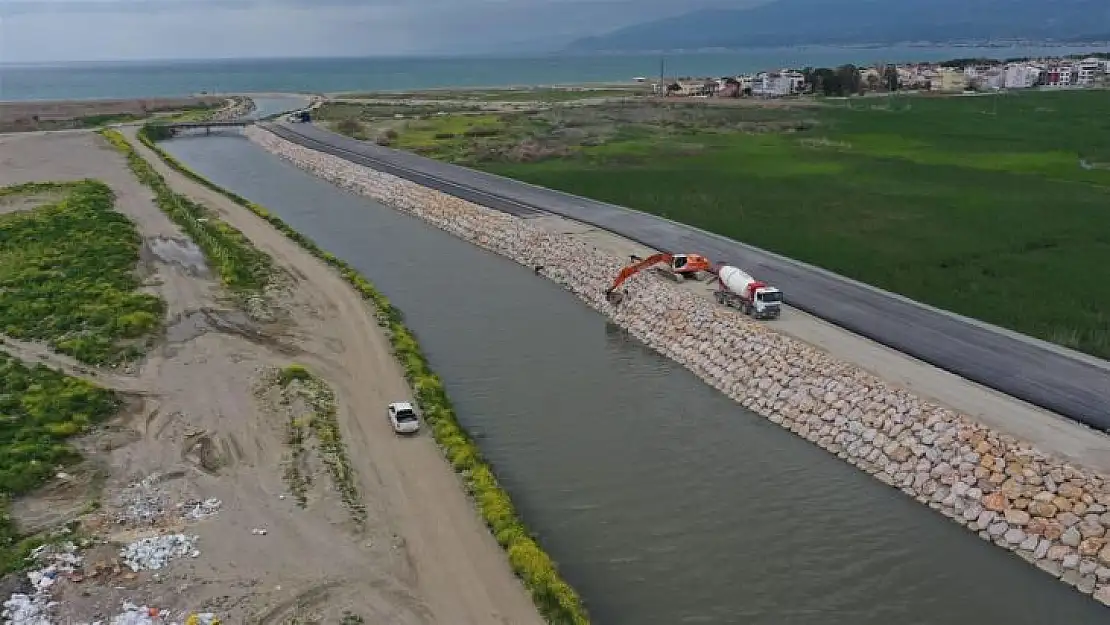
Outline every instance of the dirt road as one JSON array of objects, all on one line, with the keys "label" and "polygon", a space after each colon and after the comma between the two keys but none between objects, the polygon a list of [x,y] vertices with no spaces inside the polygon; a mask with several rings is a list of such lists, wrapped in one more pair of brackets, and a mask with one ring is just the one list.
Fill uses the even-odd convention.
[{"label": "dirt road", "polygon": [[[134,372],[93,372],[90,377],[130,394],[134,408],[124,426],[85,444],[90,453],[106,449],[106,512],[123,510],[118,497],[139,479],[156,474],[167,476],[156,485],[167,501],[219,498],[223,507],[215,517],[191,523],[167,516],[158,527],[198,534],[200,556],[175,562],[168,569],[60,585],[61,617],[80,620],[117,612],[123,599],[180,610],[206,608],[234,623],[284,623],[294,617],[337,622],[346,610],[372,623],[431,624],[543,623],[428,433],[406,440],[393,435],[385,418],[385,404],[409,397],[408,387],[370,310],[337,274],[245,209],[174,172],[138,143],[131,127],[128,138],[176,189],[211,207],[273,257],[283,275],[272,296],[274,321],[251,320],[225,299],[207,267],[155,252],[169,242],[182,248],[191,245],[174,224],[152,205],[150,192],[130,175],[122,158],[93,133],[0,136],[0,184],[97,177],[118,194],[118,208],[136,222],[146,242],[142,270],[148,288],[167,300],[170,318],[164,343]],[[264,371],[293,362],[303,364],[327,381],[336,395],[338,420],[368,517],[364,525],[355,524],[325,472],[314,477],[304,510],[298,507],[281,475],[288,451],[282,414],[267,389],[260,386]],[[16,518],[35,519],[56,505],[57,489],[47,489],[48,495],[18,503]],[[117,526],[105,521],[100,535],[123,542],[151,533],[149,526]],[[36,349],[12,345],[12,354],[35,357]]]}]

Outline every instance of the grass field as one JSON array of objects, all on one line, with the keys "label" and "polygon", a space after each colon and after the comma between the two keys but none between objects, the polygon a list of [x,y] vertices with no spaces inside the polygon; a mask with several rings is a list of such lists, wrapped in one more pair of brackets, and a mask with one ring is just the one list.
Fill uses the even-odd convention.
[{"label": "grass field", "polygon": [[153,332],[160,327],[165,304],[157,297],[137,291],[140,285],[136,270],[142,240],[133,224],[113,208],[114,194],[101,182],[91,180],[69,184],[32,184],[0,189],[0,195],[7,203],[26,195],[32,202],[37,194],[49,193],[42,204],[0,216],[0,331],[13,338],[42,341],[56,350],[91,364],[116,364],[140,355]]},{"label": "grass field", "polygon": [[[1107,358],[1110,353],[1110,207],[1110,90],[965,97],[908,96],[831,101],[821,108],[689,108],[682,114],[610,109],[595,112],[593,126],[581,120],[547,125],[553,131],[532,141],[552,141],[551,132],[579,131],[579,139],[563,151],[551,150],[532,162],[503,157],[508,151],[473,150],[462,156],[449,141],[429,148],[427,136],[399,134],[397,145],[424,144],[420,151],[537,184],[633,207],[685,222],[812,263],[909,297]],[[522,125],[509,116],[500,125]]]}]

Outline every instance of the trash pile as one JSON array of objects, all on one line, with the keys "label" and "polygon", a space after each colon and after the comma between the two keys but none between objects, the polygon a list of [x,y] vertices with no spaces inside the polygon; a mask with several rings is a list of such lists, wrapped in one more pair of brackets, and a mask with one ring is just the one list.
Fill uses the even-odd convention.
[{"label": "trash pile", "polygon": [[1110,478],[1075,466],[898,387],[814,347],[752,321],[701,296],[641,274],[625,283],[630,297],[618,310],[606,304],[603,293],[624,262],[571,236],[553,232],[529,222],[285,140],[256,126],[245,132],[259,146],[336,185],[392,206],[487,249],[531,267],[543,266],[545,276],[565,287],[649,346],[676,361],[737,402],[933,508],[1000,547],[1010,550],[1077,589],[1110,606]]},{"label": "trash pile", "polygon": [[31,594],[21,593],[13,593],[10,598],[3,603],[3,609],[1,613],[3,625],[52,625],[49,614],[56,604],[51,598],[51,589],[59,577],[73,572],[83,559],[77,553],[77,547],[70,542],[58,545],[43,545],[34,550],[29,558],[43,567],[28,571],[27,576],[33,591]]},{"label": "trash pile", "polygon": [[202,501],[197,501],[191,500],[177,505],[182,517],[189,520],[201,520],[212,516],[218,513],[222,506],[222,502],[218,499],[214,498],[210,498]]},{"label": "trash pile", "polygon": [[165,516],[168,503],[165,493],[158,487],[162,480],[162,476],[157,473],[153,473],[142,480],[131,484],[118,495],[117,504],[119,510],[116,521],[121,524],[142,525],[149,525],[154,523]]},{"label": "trash pile", "polygon": [[155,536],[137,540],[127,545],[120,551],[120,555],[126,565],[136,572],[144,570],[159,570],[168,565],[171,560],[186,556],[197,557],[201,554],[196,548],[197,537],[183,534],[171,534],[160,536]]},{"label": "trash pile", "polygon": [[117,509],[116,522],[122,525],[153,525],[169,515],[171,511],[177,516],[187,520],[201,520],[215,515],[222,507],[222,501],[216,498],[200,499],[190,499],[171,507],[169,497],[161,486],[165,479],[160,473],[154,473],[139,481],[132,483],[117,496],[116,505]]},{"label": "trash pile", "polygon": [[188,614],[183,621],[179,620],[171,620],[173,615],[169,610],[137,605],[129,601],[125,601],[122,606],[122,612],[114,617],[109,621],[96,621],[82,625],[220,625],[221,621],[213,613],[196,613]]}]

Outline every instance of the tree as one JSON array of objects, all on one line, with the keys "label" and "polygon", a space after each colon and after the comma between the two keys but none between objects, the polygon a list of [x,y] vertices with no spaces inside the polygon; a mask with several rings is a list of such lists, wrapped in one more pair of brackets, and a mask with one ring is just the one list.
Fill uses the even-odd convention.
[{"label": "tree", "polygon": [[857,67],[851,64],[846,64],[837,68],[836,73],[839,80],[839,95],[849,95],[861,92],[862,81],[860,73]]},{"label": "tree", "polygon": [[896,66],[887,66],[884,71],[883,80],[886,89],[892,92],[898,90],[900,85],[898,72]]},{"label": "tree", "polygon": [[819,90],[817,69],[816,71],[813,67],[807,67],[802,70],[804,90],[809,93],[814,93]]},{"label": "tree", "polygon": [[880,77],[876,74],[870,72],[867,77],[867,87],[868,91],[874,92],[878,91],[881,83]]}]

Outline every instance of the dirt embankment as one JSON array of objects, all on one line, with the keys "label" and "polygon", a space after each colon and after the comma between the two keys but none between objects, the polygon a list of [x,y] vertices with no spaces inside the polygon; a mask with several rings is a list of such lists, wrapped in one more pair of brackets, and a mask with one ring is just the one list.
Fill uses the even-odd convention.
[{"label": "dirt embankment", "polygon": [[[103,508],[84,517],[85,527],[103,543],[86,554],[83,569],[54,585],[58,622],[86,622],[118,614],[125,599],[174,611],[203,610],[218,613],[225,623],[339,622],[349,613],[368,623],[413,624],[541,623],[537,612],[427,433],[407,440],[393,435],[385,418],[385,403],[410,396],[405,380],[371,311],[340,276],[245,209],[169,170],[135,140],[131,141],[176,190],[206,204],[272,257],[280,275],[270,291],[271,320],[253,319],[236,308],[206,266],[180,250],[192,249],[182,232],[151,201],[151,192],[130,174],[122,157],[92,132],[0,137],[0,184],[92,177],[106,182],[117,195],[117,208],[135,222],[145,241],[140,270],[147,289],[166,299],[168,319],[164,340],[133,373],[95,371],[44,351],[38,346],[12,343],[1,347],[18,357],[50,363],[123,392],[131,400],[127,416],[80,444],[90,460],[36,496],[16,503],[17,520],[40,525],[62,521],[83,508],[72,500],[102,489]],[[275,371],[298,362],[325,381],[334,396],[336,429],[344,442],[353,474],[350,488],[337,485],[326,470],[325,446],[307,437],[296,447],[290,444],[291,425],[304,417],[273,383]],[[144,538],[181,533],[182,555],[160,570],[130,571],[120,557],[119,546]],[[288,467],[296,465],[304,499],[291,489]],[[194,502],[208,502],[220,502],[211,514]],[[357,492],[358,502],[343,501],[349,492]]]},{"label": "dirt embankment", "polygon": [[218,109],[226,104],[227,98],[220,96],[199,96],[193,97],[134,99],[116,99],[57,101],[26,101],[0,102],[0,132],[18,132],[42,130],[58,130],[90,127],[110,122],[145,118],[155,114],[203,108]]}]

